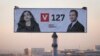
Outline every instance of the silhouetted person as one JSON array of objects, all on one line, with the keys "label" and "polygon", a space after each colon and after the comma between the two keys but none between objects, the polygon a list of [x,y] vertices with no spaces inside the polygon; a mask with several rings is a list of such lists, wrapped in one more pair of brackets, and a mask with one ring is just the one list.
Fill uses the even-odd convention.
[{"label": "silhouetted person", "polygon": [[38,24],[35,20],[34,17],[30,11],[27,10],[23,12],[20,18],[18,25],[17,32],[40,32],[40,29]]},{"label": "silhouetted person", "polygon": [[84,26],[77,20],[78,14],[79,13],[75,10],[71,10],[70,13],[69,17],[70,17],[71,22],[68,27],[67,32],[84,32]]}]

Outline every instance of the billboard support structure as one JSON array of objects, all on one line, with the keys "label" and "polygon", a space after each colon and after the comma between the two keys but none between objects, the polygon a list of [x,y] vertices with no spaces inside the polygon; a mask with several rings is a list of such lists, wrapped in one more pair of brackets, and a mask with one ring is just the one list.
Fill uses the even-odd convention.
[{"label": "billboard support structure", "polygon": [[14,9],[18,9],[20,7],[16,6],[15,5]]},{"label": "billboard support structure", "polygon": [[57,40],[58,37],[55,31],[52,36],[53,40],[52,46],[53,48],[53,52],[52,56],[58,56],[58,53],[57,50],[58,52],[57,47],[58,47]]}]

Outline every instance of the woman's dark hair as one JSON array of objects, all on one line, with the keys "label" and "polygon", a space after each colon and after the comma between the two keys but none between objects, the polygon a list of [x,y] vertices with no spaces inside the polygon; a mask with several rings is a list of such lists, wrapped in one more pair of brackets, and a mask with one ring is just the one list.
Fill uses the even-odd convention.
[{"label": "woman's dark hair", "polygon": [[22,13],[22,14],[19,21],[18,26],[19,27],[23,28],[23,27],[27,26],[24,24],[26,23],[24,19],[24,13],[27,12],[31,15],[31,21],[30,19],[31,23],[31,26],[38,25],[38,23],[36,22],[34,17],[30,11],[26,10]]},{"label": "woman's dark hair", "polygon": [[70,12],[75,12],[76,16],[77,18],[78,16],[78,11],[76,10],[70,10]]}]

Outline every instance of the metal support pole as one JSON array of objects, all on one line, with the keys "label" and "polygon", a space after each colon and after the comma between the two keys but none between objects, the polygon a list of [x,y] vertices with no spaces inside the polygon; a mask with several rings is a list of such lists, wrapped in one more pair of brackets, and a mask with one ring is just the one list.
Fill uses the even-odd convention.
[{"label": "metal support pole", "polygon": [[58,36],[57,35],[55,31],[52,36],[53,40],[52,46],[53,48],[53,55],[51,56],[58,56],[57,49],[58,46],[57,41]]}]

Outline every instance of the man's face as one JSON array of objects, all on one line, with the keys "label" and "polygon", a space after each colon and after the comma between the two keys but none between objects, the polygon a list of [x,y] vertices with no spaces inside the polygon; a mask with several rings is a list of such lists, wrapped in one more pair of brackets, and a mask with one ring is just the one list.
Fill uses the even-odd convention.
[{"label": "man's face", "polygon": [[70,18],[71,22],[72,22],[76,21],[77,17],[75,12],[70,12],[70,16],[69,14]]}]

